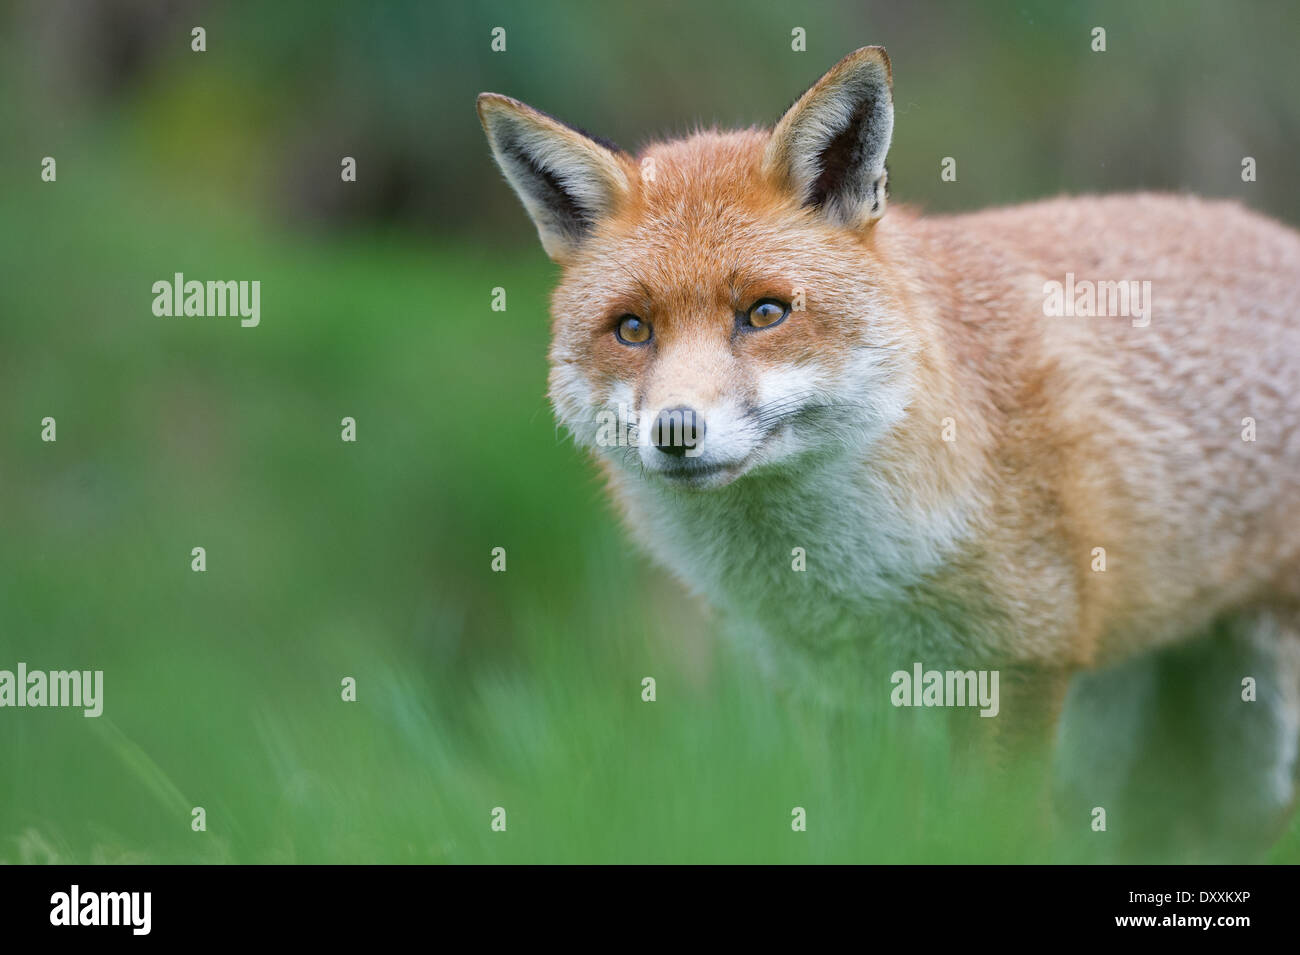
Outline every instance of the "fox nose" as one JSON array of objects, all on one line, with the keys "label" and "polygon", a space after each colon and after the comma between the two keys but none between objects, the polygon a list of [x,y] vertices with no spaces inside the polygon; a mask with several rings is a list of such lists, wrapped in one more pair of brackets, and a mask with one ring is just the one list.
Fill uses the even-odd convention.
[{"label": "fox nose", "polygon": [[659,451],[672,456],[684,456],[688,451],[700,445],[704,439],[706,428],[705,422],[702,416],[689,407],[681,406],[661,411],[655,421],[652,432],[653,443]]}]

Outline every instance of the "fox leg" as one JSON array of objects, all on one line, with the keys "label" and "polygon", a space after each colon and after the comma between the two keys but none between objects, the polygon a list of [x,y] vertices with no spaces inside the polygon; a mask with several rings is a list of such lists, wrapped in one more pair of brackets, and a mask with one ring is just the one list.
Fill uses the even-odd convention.
[{"label": "fox leg", "polygon": [[1103,857],[1185,860],[1213,859],[1226,861],[1258,858],[1286,826],[1296,794],[1297,746],[1300,741],[1300,629],[1296,617],[1261,610],[1227,618],[1201,638],[1075,680],[1067,700],[1058,750],[1058,803],[1069,828],[1085,826],[1097,807],[1106,810],[1107,831],[1088,833]]},{"label": "fox leg", "polygon": [[1050,756],[1071,678],[1071,671],[1061,668],[1015,665],[999,668],[998,706],[996,715],[985,717],[972,710],[954,711],[950,732],[958,758],[969,759],[971,767],[982,767],[1004,774],[1021,766],[1027,767]]},{"label": "fox leg", "polygon": [[1295,803],[1300,742],[1300,615],[1263,612],[1230,622],[1227,633],[1211,646],[1206,664],[1191,674],[1189,680],[1199,714],[1198,726],[1207,744],[1208,800],[1200,822],[1210,840],[1222,846],[1226,855],[1245,859],[1262,855],[1285,830]]},{"label": "fox leg", "polygon": [[[1122,838],[1133,821],[1123,808],[1128,784],[1143,760],[1144,740],[1152,731],[1160,677],[1158,654],[1148,654],[1104,670],[1080,673],[1072,682],[1063,709],[1055,753],[1054,784],[1058,832],[1075,844],[1081,839],[1094,856],[1108,857],[1118,834]],[[1105,831],[1095,828],[1104,823]]]}]

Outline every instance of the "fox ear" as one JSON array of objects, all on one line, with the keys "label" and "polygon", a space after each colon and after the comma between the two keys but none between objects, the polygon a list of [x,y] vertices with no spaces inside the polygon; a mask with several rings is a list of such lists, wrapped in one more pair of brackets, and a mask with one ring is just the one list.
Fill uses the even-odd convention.
[{"label": "fox ear", "polygon": [[888,57],[883,47],[864,47],[843,58],[794,103],[775,127],[764,154],[763,168],[774,181],[793,192],[803,204],[817,208],[835,223],[850,227],[862,226],[879,218],[885,209],[886,177],[885,161],[891,139],[893,122],[892,73]]},{"label": "fox ear", "polygon": [[546,253],[557,262],[569,260],[596,221],[610,213],[629,187],[617,147],[600,142],[512,98],[485,92],[477,98],[477,110],[496,161],[536,225]]}]

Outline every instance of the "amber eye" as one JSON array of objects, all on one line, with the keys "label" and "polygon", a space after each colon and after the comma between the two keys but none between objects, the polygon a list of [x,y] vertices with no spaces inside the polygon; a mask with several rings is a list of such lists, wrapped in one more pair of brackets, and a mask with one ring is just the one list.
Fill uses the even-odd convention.
[{"label": "amber eye", "polygon": [[632,345],[644,344],[650,340],[652,333],[651,325],[634,315],[627,314],[620,317],[616,330],[616,336],[621,343]]},{"label": "amber eye", "polygon": [[749,325],[758,329],[771,327],[781,322],[788,314],[788,307],[775,300],[765,299],[754,304],[749,310],[747,316]]}]

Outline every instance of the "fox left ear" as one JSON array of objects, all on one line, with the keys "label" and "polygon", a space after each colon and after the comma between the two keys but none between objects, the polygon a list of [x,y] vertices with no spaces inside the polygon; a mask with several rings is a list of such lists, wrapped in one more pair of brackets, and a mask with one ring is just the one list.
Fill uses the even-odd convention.
[{"label": "fox left ear", "polygon": [[885,49],[875,46],[858,49],[838,62],[788,110],[775,127],[764,153],[763,170],[777,183],[793,192],[801,203],[818,209],[835,223],[852,228],[872,223],[884,213],[886,193],[885,162],[893,131],[892,70]]}]

